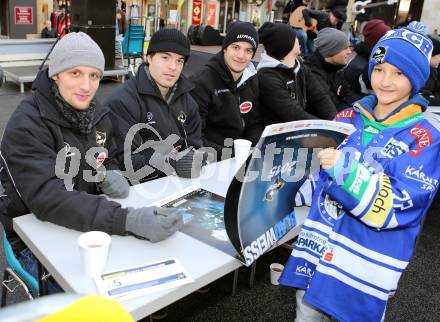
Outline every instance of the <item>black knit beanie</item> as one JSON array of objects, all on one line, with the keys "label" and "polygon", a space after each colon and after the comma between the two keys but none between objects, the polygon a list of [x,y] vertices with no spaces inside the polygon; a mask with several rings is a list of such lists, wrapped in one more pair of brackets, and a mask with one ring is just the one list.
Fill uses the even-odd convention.
[{"label": "black knit beanie", "polygon": [[229,31],[227,33],[223,41],[222,45],[222,49],[224,49],[234,42],[239,42],[243,41],[247,42],[251,44],[253,49],[254,56],[258,46],[258,34],[255,28],[251,23],[247,22],[237,21],[230,25]]},{"label": "black knit beanie", "polygon": [[265,49],[268,55],[279,60],[283,59],[292,49],[294,47],[296,36],[296,32],[289,24],[279,23],[265,22],[260,28],[258,32],[259,34],[259,38]]},{"label": "black knit beanie", "polygon": [[183,33],[176,29],[160,29],[154,33],[150,40],[147,52],[147,55],[151,53],[160,52],[172,52],[181,55],[185,57],[189,57],[190,53],[190,44],[187,38]]}]

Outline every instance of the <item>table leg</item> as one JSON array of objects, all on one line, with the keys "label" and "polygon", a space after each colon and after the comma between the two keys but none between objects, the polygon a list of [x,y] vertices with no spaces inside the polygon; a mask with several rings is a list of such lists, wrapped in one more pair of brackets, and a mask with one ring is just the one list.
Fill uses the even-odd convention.
[{"label": "table leg", "polygon": [[236,293],[238,281],[238,277],[239,269],[238,267],[234,272],[233,274],[233,278],[232,293],[231,295],[234,296]]},{"label": "table leg", "polygon": [[45,269],[42,264],[38,261],[38,276],[39,292],[40,294],[38,295],[43,296],[48,295],[47,282],[43,277],[45,276]]},{"label": "table leg", "polygon": [[24,93],[24,84],[22,81],[20,84],[20,93]]},{"label": "table leg", "polygon": [[254,281],[255,277],[256,267],[257,260],[256,260],[252,263],[251,268],[249,283],[249,287],[252,288],[253,288]]}]

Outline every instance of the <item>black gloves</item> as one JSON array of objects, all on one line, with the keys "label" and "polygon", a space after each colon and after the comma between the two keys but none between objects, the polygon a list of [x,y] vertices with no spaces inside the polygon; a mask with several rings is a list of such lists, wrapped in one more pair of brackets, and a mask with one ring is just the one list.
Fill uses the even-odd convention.
[{"label": "black gloves", "polygon": [[171,154],[168,159],[169,164],[175,169],[177,175],[184,178],[195,178],[200,176],[201,168],[207,164],[208,153],[201,150],[197,150],[190,148],[174,154]]},{"label": "black gloves", "polygon": [[309,27],[313,25],[312,24],[311,20],[312,18],[317,20],[317,24],[316,28],[319,32],[322,28],[331,27],[331,25],[329,17],[327,13],[327,12],[320,10],[308,9],[304,9],[303,12],[303,16],[305,21],[305,25]]},{"label": "black gloves", "polygon": [[127,233],[134,235],[141,238],[145,238],[154,243],[165,239],[183,227],[183,218],[179,211],[173,208],[149,207],[145,207],[136,209],[129,207],[126,219],[126,224],[125,228]]},{"label": "black gloves", "polygon": [[101,188],[102,192],[112,198],[124,198],[128,196],[129,192],[129,184],[125,178],[120,171],[114,170],[109,170],[105,172],[105,177],[102,182],[98,183],[98,186]]}]

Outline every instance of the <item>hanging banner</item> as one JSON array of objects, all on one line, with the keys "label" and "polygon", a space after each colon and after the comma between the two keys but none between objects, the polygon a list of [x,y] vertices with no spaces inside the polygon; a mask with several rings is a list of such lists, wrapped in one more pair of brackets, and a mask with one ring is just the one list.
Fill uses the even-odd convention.
[{"label": "hanging banner", "polygon": [[18,6],[20,7],[14,7],[15,19],[15,24],[27,24],[32,25],[33,23],[33,9],[34,8],[30,7]]},{"label": "hanging banner", "polygon": [[192,19],[192,24],[195,25],[200,25],[201,23],[202,4],[202,1],[193,0]]},{"label": "hanging banner", "polygon": [[216,9],[217,5],[215,4],[209,4],[208,7],[208,15],[207,24],[212,26],[215,27],[216,15]]}]

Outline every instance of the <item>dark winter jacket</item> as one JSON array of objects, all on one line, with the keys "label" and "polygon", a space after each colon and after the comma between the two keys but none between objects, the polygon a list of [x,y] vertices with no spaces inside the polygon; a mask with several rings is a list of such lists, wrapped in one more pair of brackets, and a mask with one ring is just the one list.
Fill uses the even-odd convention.
[{"label": "dark winter jacket", "polygon": [[131,180],[144,181],[167,175],[154,167],[150,167],[150,160],[155,150],[150,146],[137,153],[133,152],[148,141],[164,140],[173,134],[179,135],[179,140],[173,145],[178,150],[183,150],[190,147],[198,148],[202,147],[200,119],[196,103],[189,93],[195,87],[182,75],[170,93],[167,101],[163,98],[158,87],[150,77],[147,65],[141,65],[138,70],[138,74],[126,82],[115,91],[107,101],[112,114],[110,114],[114,128],[114,133],[117,150],[116,154],[120,165],[124,169],[131,169],[124,163],[124,144],[127,134],[132,126],[140,123],[147,124],[149,128],[137,131],[130,147],[131,150],[126,153],[130,155],[134,171],[137,171],[147,165],[149,170],[140,177],[132,173],[127,173]]},{"label": "dark winter jacket", "polygon": [[277,60],[263,53],[259,64],[257,68],[258,74],[260,94],[261,114],[266,125],[291,121],[320,118],[330,120],[334,118],[337,113],[336,109],[328,94],[323,91],[315,77],[310,73],[309,69],[297,60],[295,68],[289,68]]},{"label": "dark winter jacket", "polygon": [[435,69],[431,67],[430,71],[430,75],[428,80],[425,86],[421,91],[422,95],[429,101],[429,105],[432,106],[440,106],[440,68]]},{"label": "dark winter jacket", "polygon": [[[1,160],[2,164],[1,181],[8,197],[7,215],[0,218],[8,234],[8,238],[17,252],[24,247],[12,230],[12,218],[32,212],[41,220],[51,222],[62,226],[80,231],[100,230],[112,234],[125,235],[125,221],[127,210],[121,208],[120,204],[97,195],[101,193],[96,182],[89,182],[88,175],[96,176],[96,164],[103,162],[107,170],[118,169],[118,164],[113,157],[114,151],[111,135],[112,131],[107,109],[97,104],[95,113],[91,134],[82,134],[64,117],[51,92],[50,82],[46,68],[38,74],[33,86],[34,94],[20,103],[7,124],[1,144]],[[86,154],[91,147],[99,150],[90,155],[94,157],[86,162]],[[73,174],[71,180],[60,179],[61,172]],[[79,162],[78,172],[75,171],[75,159]],[[58,151],[65,152],[64,156]]]},{"label": "dark winter jacket", "polygon": [[369,57],[372,49],[369,45],[364,42],[362,42],[357,44],[354,48],[356,55],[347,65],[343,70],[344,77],[353,92],[360,97],[367,95],[372,90],[370,81],[368,77],[368,71]]},{"label": "dark winter jacket", "polygon": [[220,160],[225,141],[228,138],[237,139],[242,138],[250,140],[254,143],[257,142],[263,129],[262,125],[257,123],[259,119],[258,116],[258,80],[255,69],[252,63],[247,67],[238,83],[235,82],[229,69],[224,62],[223,51],[212,57],[201,72],[190,78],[196,86],[191,93],[197,102],[202,123],[202,127],[203,145],[214,148],[217,152],[217,157]]},{"label": "dark winter jacket", "polygon": [[331,64],[325,61],[323,56],[316,50],[313,55],[309,56],[305,59],[305,63],[310,69],[315,78],[317,79],[323,90],[329,94],[338,111],[348,108],[350,105],[360,97],[353,92],[352,92],[349,85],[344,78],[343,71],[344,65],[339,65]]}]

